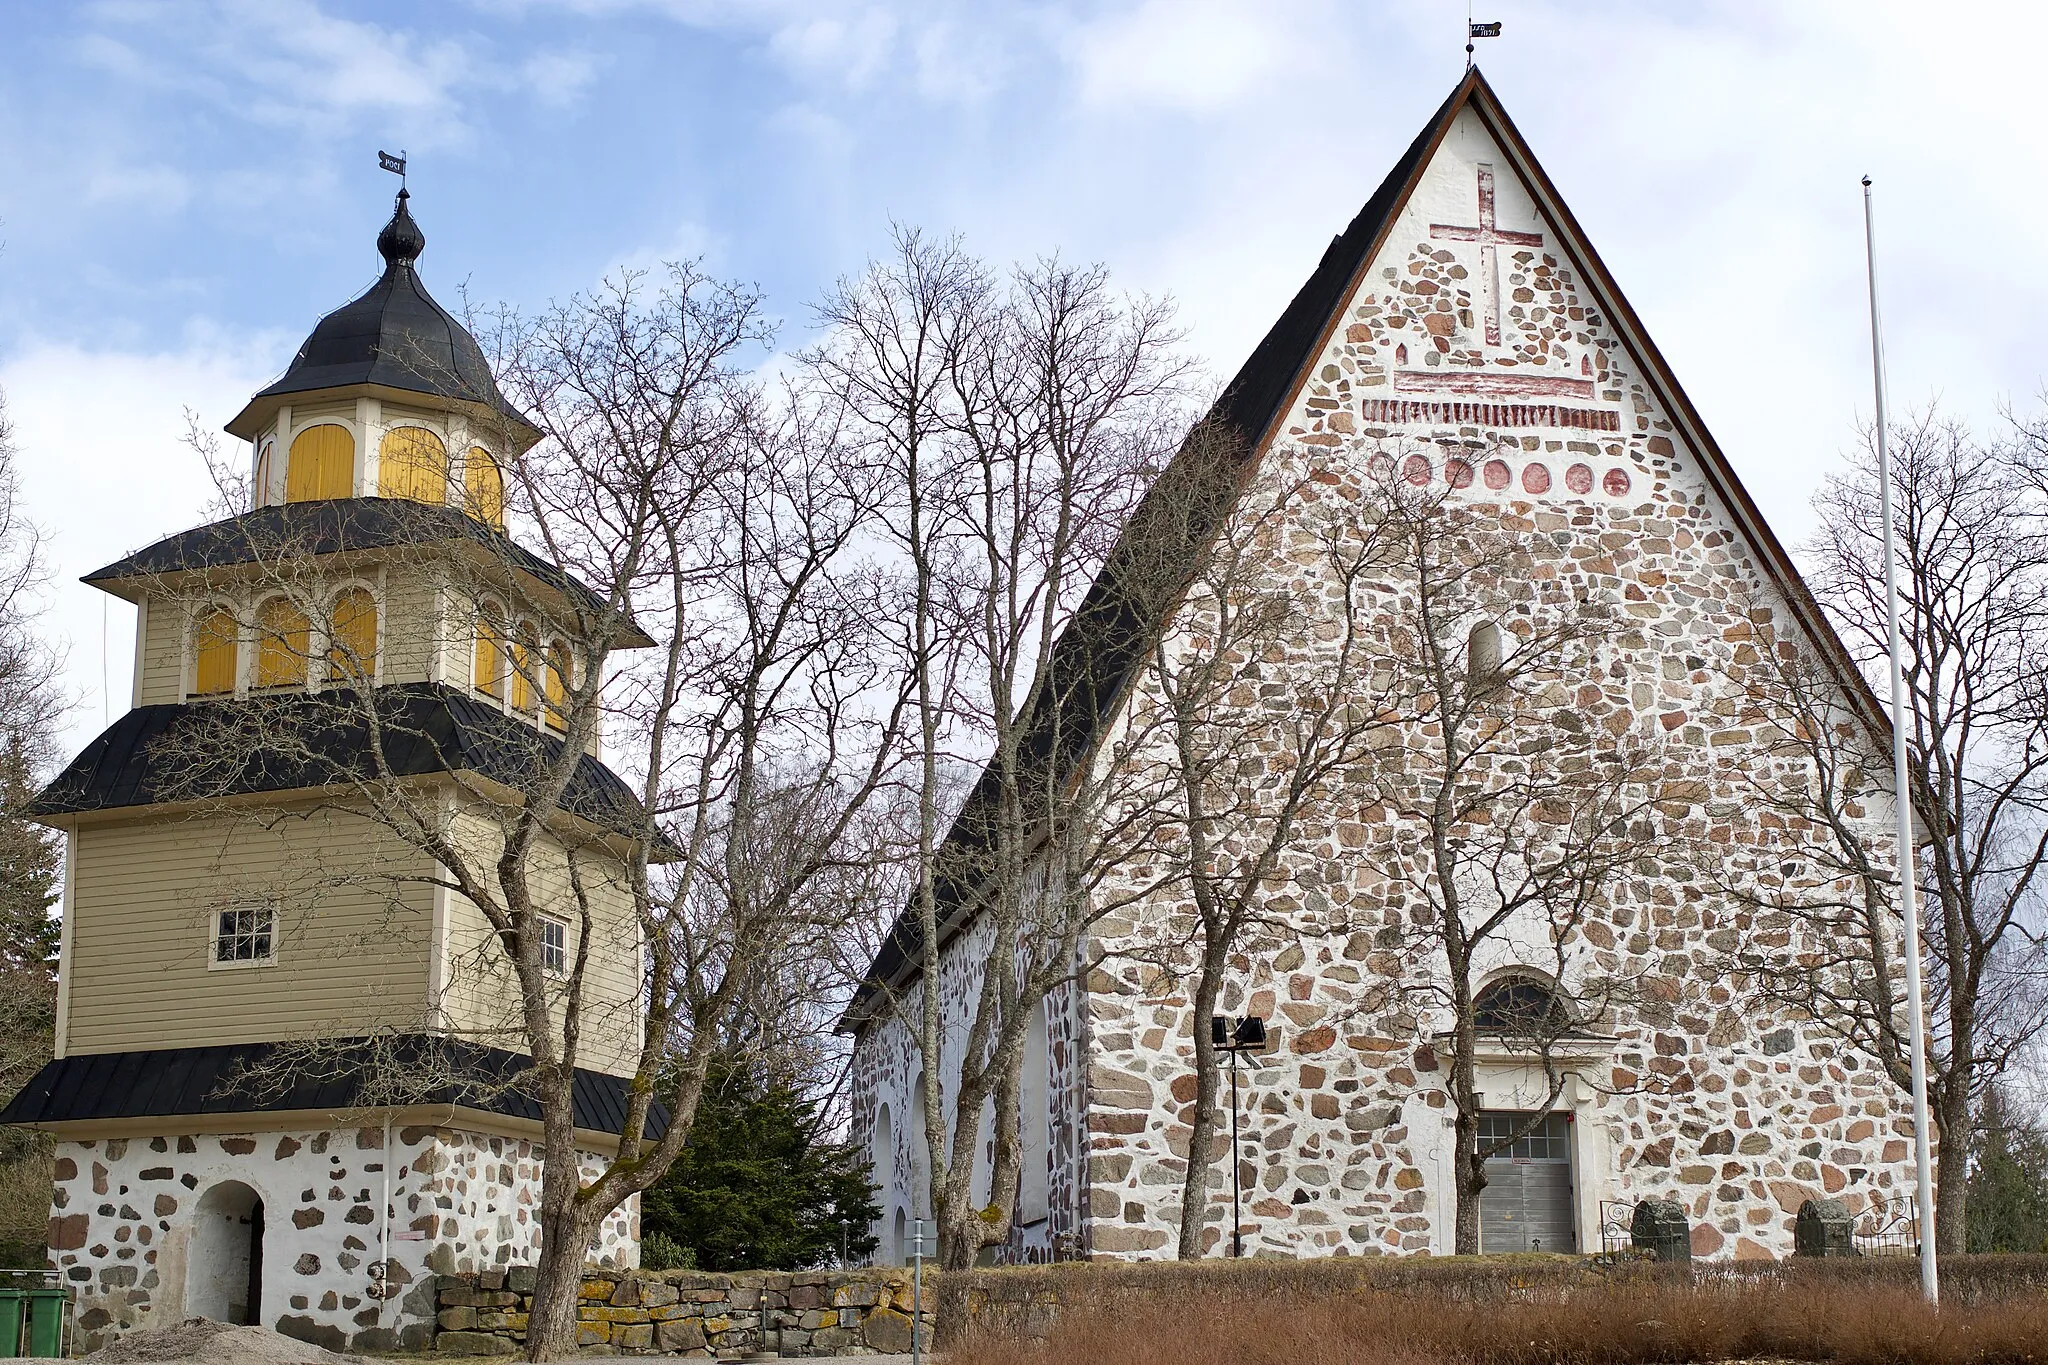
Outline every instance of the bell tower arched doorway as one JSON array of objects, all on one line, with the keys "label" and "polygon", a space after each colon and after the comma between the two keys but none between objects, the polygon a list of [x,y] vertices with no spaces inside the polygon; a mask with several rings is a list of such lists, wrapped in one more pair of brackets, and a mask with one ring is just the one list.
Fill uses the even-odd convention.
[{"label": "bell tower arched doorway", "polygon": [[262,1325],[264,1206],[261,1196],[249,1186],[238,1181],[224,1181],[209,1188],[198,1202],[187,1252],[185,1307],[187,1314],[233,1325]]}]

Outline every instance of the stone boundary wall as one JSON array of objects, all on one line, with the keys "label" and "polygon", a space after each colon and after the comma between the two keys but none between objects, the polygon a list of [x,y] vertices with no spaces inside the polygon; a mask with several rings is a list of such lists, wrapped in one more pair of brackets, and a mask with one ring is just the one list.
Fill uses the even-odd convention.
[{"label": "stone boundary wall", "polygon": [[[668,1354],[713,1358],[763,1349],[760,1307],[766,1292],[766,1348],[785,1357],[906,1353],[911,1347],[913,1287],[908,1269],[879,1267],[850,1271],[704,1273],[696,1271],[648,1272],[585,1271],[578,1306],[578,1343],[586,1354]],[[438,1312],[434,1346],[441,1354],[496,1355],[522,1351],[535,1276],[532,1266],[515,1266],[500,1270],[437,1277]],[[930,1344],[937,1319],[936,1274],[926,1271],[923,1298],[924,1341]]]}]

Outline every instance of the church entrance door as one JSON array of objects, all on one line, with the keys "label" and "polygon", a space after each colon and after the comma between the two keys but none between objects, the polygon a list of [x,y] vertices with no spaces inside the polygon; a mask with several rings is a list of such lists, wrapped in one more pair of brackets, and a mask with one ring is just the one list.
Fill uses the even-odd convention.
[{"label": "church entrance door", "polygon": [[[1571,1127],[1564,1114],[1550,1113],[1511,1146],[1485,1161],[1487,1185],[1481,1196],[1481,1251],[1487,1253],[1538,1251],[1570,1253],[1577,1251],[1572,1180]],[[1480,1114],[1480,1141],[1483,1148],[1517,1131],[1532,1116],[1525,1112],[1487,1112]]]},{"label": "church entrance door", "polygon": [[188,1246],[185,1308],[186,1314],[234,1325],[262,1324],[263,1231],[264,1205],[259,1193],[239,1181],[226,1181],[209,1188],[199,1201]]}]

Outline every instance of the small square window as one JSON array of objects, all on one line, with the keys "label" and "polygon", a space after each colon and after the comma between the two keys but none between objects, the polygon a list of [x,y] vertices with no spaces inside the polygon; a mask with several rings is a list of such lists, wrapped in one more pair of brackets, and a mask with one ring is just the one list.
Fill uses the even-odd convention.
[{"label": "small square window", "polygon": [[258,904],[223,908],[216,913],[214,927],[212,965],[225,967],[266,964],[274,960],[275,942],[275,911],[273,906]]},{"label": "small square window", "polygon": [[541,940],[540,955],[543,968],[551,973],[564,974],[567,968],[567,926],[565,922],[544,916],[541,921]]}]

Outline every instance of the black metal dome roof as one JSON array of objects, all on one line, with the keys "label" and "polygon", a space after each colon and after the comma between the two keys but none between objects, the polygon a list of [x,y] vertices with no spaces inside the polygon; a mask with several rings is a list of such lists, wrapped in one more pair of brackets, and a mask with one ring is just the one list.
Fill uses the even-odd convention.
[{"label": "black metal dome roof", "polygon": [[416,274],[415,263],[426,247],[424,235],[407,208],[408,192],[400,189],[393,216],[377,237],[377,246],[387,265],[380,279],[361,296],[322,318],[298,351],[282,377],[256,395],[251,404],[286,395],[366,383],[481,404],[518,419],[520,415],[503,399],[479,345],[461,324],[430,297]]}]

